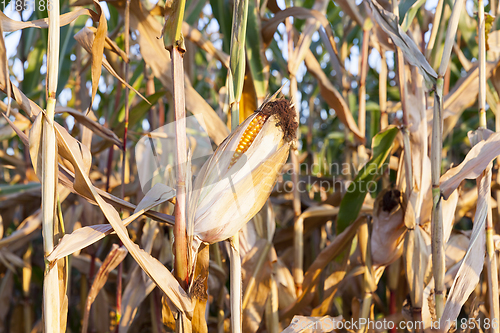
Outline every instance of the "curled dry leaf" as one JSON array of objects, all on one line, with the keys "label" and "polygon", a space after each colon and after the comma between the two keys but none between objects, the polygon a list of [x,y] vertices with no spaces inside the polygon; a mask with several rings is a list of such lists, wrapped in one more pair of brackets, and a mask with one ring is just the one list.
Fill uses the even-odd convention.
[{"label": "curled dry leaf", "polygon": [[500,155],[500,133],[494,133],[489,131],[491,135],[485,140],[479,142],[468,152],[464,160],[457,166],[448,170],[446,173],[441,176],[440,183],[441,192],[446,200],[461,183],[465,179],[477,179],[493,159]]},{"label": "curled dry leaf", "polygon": [[[29,235],[33,232],[38,229],[41,224],[41,211],[39,210],[24,220],[15,231],[8,236],[0,239],[0,249],[14,243],[18,242],[25,237]],[[1,220],[0,224],[2,224]]]},{"label": "curled dry leaf", "polygon": [[104,12],[101,7],[98,0],[93,0],[93,3],[97,11],[99,17],[98,22],[99,22],[97,30],[95,34],[95,38],[92,44],[91,48],[92,60],[91,73],[92,89],[90,102],[89,106],[89,110],[93,103],[95,96],[97,92],[99,80],[101,76],[102,66],[104,58],[104,49],[105,41],[107,34],[107,21]]},{"label": "curled dry leaf", "polygon": [[462,307],[478,284],[484,261],[486,241],[485,234],[485,228],[488,206],[486,195],[489,194],[491,180],[486,177],[481,177],[479,191],[478,205],[475,216],[473,229],[468,248],[466,253],[460,265],[449,293],[441,321],[444,333],[448,330],[451,324],[458,316]]},{"label": "curled dry leaf", "polygon": [[114,132],[100,124],[94,119],[90,118],[90,116],[68,107],[56,106],[55,113],[67,113],[74,117],[79,123],[85,126],[91,130],[95,134],[99,136],[104,139],[114,143],[118,147],[122,148],[123,144],[122,142]]},{"label": "curled dry leaf", "polygon": [[437,78],[437,74],[420,51],[419,47],[415,43],[401,28],[399,25],[397,17],[393,13],[386,11],[376,0],[371,0],[370,2],[374,19],[383,30],[401,50],[406,60],[412,65],[418,67],[425,80],[428,89],[432,88],[436,83]]},{"label": "curled dry leaf", "polygon": [[104,286],[108,279],[109,273],[117,267],[125,258],[128,253],[127,249],[124,246],[120,247],[116,244],[113,244],[112,248],[106,257],[106,258],[99,269],[95,277],[90,290],[87,297],[83,320],[82,328],[82,332],[87,332],[90,309],[99,292]]},{"label": "curled dry leaf", "polygon": [[365,143],[365,137],[364,133],[361,133],[354,119],[346,101],[344,100],[342,96],[329,80],[327,76],[323,71],[319,63],[310,50],[306,52],[305,59],[305,63],[308,70],[318,81],[320,92],[322,96],[330,107],[334,109],[338,117],[342,122],[353,134],[360,143]]},{"label": "curled dry leaf", "polygon": [[[486,234],[485,230],[487,216],[490,209],[489,205],[491,189],[491,160],[484,158],[488,161],[485,170],[479,176],[477,180],[478,186],[478,196],[473,228],[466,254],[461,262],[457,273],[454,279],[453,284],[450,290],[441,320],[441,328],[443,332],[448,331],[452,322],[456,320],[462,307],[478,284],[483,267],[485,254],[486,238]],[[477,142],[477,136],[482,136],[484,130],[470,135],[472,144]],[[479,143],[475,144],[471,151],[478,146],[486,141],[480,141]],[[495,134],[491,134],[487,141],[492,138]],[[469,174],[475,171],[469,171]]]},{"label": "curled dry leaf", "polygon": [[[108,72],[115,77],[123,84],[133,91],[149,104],[150,102],[133,87],[128,84],[125,80],[118,75],[106,58],[103,58],[101,53],[100,59],[93,60],[92,67],[92,78],[93,92],[92,101],[95,96],[94,87],[94,75],[100,75],[101,64],[108,70]],[[97,37],[99,33],[99,27],[95,33],[89,27],[85,27],[77,33],[74,37],[81,46],[94,57],[94,51],[95,47],[98,43]],[[94,63],[95,61],[95,66],[99,65],[99,71],[97,74],[97,69],[94,69]],[[96,81],[95,89],[97,92],[98,81]],[[103,42],[102,49],[104,49],[104,40]]]},{"label": "curled dry leaf", "polygon": [[366,222],[366,217],[361,215],[355,222],[350,225],[341,233],[326,247],[319,254],[304,275],[303,290],[302,294],[297,299],[294,303],[280,313],[280,320],[289,317],[308,304],[312,300],[314,287],[318,282],[321,274],[326,266],[337,256],[348,247],[348,245],[356,234],[358,229],[361,224]]},{"label": "curled dry leaf", "polygon": [[[113,232],[113,228],[111,224],[101,224],[97,225],[89,226],[78,229],[72,233],[64,236],[51,254],[47,258],[47,260],[52,261],[57,260],[84,248],[98,241]],[[125,220],[122,221],[124,227],[125,227],[136,219],[141,215],[152,208],[168,200],[172,199],[175,195],[175,190],[163,184],[156,184],[144,197],[134,210],[134,214]]]},{"label": "curled dry leaf", "polygon": [[403,250],[402,246],[403,237],[406,230],[403,219],[404,213],[400,203],[400,191],[396,190],[384,190],[378,196],[374,204],[373,219],[373,223],[371,235],[371,253],[373,265],[381,265],[386,266],[398,259],[401,255]]},{"label": "curled dry leaf", "polygon": [[[41,19],[32,21],[17,21],[13,20],[8,17],[2,12],[0,12],[0,21],[4,32],[12,32],[31,27],[38,28],[48,28],[48,18]],[[93,18],[94,21],[99,21],[99,16],[95,12],[89,9],[85,8],[79,8],[79,9],[69,12],[60,16],[60,25],[61,27],[71,23],[72,22],[82,15],[87,15]]]}]

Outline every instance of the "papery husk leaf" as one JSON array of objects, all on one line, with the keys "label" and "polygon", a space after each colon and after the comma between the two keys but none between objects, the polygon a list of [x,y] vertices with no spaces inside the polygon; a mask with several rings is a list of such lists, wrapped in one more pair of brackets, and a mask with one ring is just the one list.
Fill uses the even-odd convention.
[{"label": "papery husk leaf", "polygon": [[195,306],[193,316],[193,320],[191,321],[192,327],[194,333],[207,333],[208,331],[207,323],[205,317],[207,306],[208,296],[209,296],[207,291],[208,287],[209,261],[209,246],[201,246],[197,255],[196,266],[194,270],[193,279],[191,290],[195,297]]},{"label": "papery husk leaf", "polygon": [[258,113],[254,113],[241,124],[218,148],[202,168],[194,184],[194,191],[191,196],[188,220],[194,220],[194,236],[201,241],[211,243],[224,240],[236,234],[264,205],[275,184],[288,155],[290,144],[284,142],[282,129],[276,126],[275,116],[270,116],[248,150],[233,166],[229,167],[233,155],[237,148],[240,139],[251,120],[255,118]]}]

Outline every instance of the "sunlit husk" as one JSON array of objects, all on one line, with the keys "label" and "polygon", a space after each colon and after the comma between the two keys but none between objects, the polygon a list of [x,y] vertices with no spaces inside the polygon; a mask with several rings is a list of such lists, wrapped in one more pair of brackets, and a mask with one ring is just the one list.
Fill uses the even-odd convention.
[{"label": "sunlit husk", "polygon": [[288,156],[290,144],[285,141],[282,129],[276,126],[275,116],[270,116],[265,123],[246,152],[232,165],[233,156],[246,129],[258,113],[254,113],[243,122],[219,147],[213,155],[205,164],[195,182],[191,200],[191,211],[194,215],[194,235],[204,242],[212,243],[224,240],[233,235],[261,209],[268,197]]}]

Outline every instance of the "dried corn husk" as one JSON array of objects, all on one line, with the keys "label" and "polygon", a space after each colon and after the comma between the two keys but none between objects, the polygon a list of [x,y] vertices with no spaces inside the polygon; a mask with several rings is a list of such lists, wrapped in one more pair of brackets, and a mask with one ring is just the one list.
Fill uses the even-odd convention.
[{"label": "dried corn husk", "polygon": [[190,198],[189,220],[194,220],[194,247],[201,241],[209,243],[213,243],[224,240],[232,236],[260,210],[269,196],[288,156],[289,149],[297,127],[294,111],[287,100],[279,99],[263,103],[262,107],[240,124],[220,146],[202,168],[194,184],[194,188]]}]

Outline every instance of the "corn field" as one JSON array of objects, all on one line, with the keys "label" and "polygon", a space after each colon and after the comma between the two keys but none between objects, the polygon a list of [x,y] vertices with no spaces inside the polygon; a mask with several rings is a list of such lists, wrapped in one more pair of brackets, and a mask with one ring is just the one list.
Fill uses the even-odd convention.
[{"label": "corn field", "polygon": [[0,3],[0,184],[0,332],[63,332],[235,332],[350,332],[361,333],[500,332],[499,276],[500,226],[500,183],[498,157],[500,153],[500,5],[496,0],[79,0],[5,0]]}]

